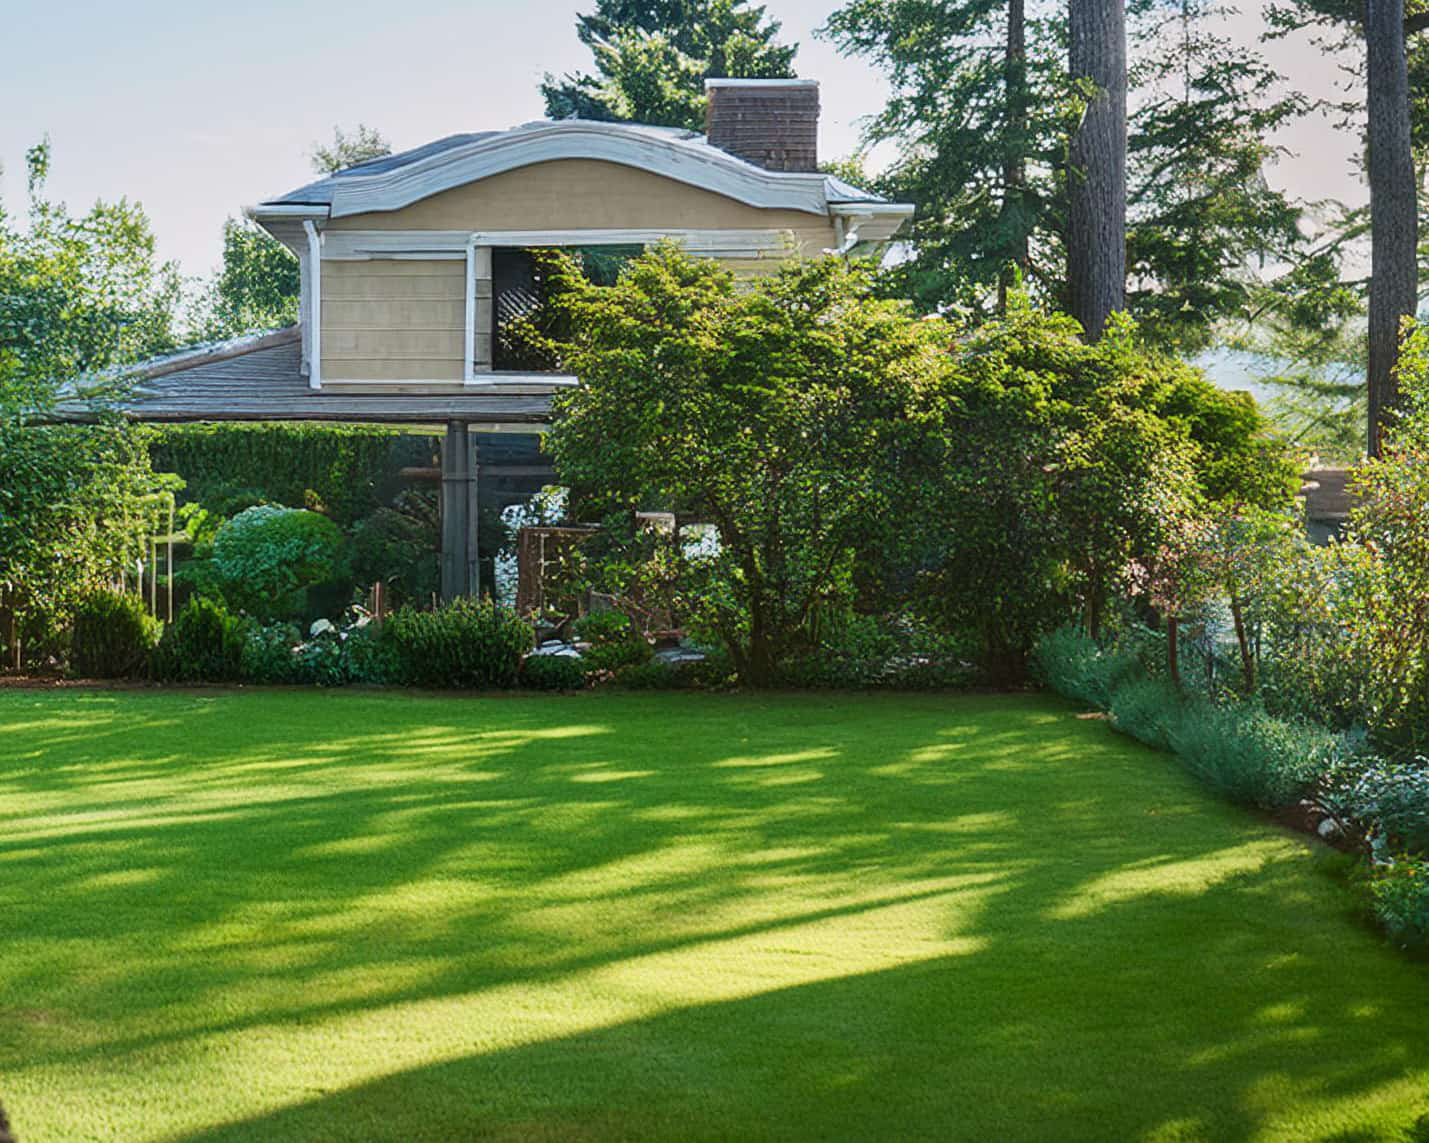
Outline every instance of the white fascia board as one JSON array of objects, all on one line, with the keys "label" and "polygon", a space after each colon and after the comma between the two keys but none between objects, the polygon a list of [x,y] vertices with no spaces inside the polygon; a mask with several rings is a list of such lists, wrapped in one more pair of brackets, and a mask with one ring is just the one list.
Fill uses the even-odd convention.
[{"label": "white fascia board", "polygon": [[474,391],[485,391],[495,395],[538,395],[549,394],[579,385],[576,376],[565,374],[523,373],[479,373],[469,382],[452,379],[368,379],[348,380],[324,378],[324,387],[368,388],[380,390],[385,394],[412,387],[440,387],[453,393],[470,393]]},{"label": "white fascia board", "polygon": [[465,259],[470,246],[517,247],[561,247],[607,245],[648,245],[663,240],[675,240],[693,254],[724,257],[755,256],[777,252],[790,242],[787,231],[747,229],[737,230],[703,229],[659,230],[594,229],[551,231],[400,231],[390,230],[352,231],[324,230],[323,258],[330,260],[399,259]]},{"label": "white fascia board", "polygon": [[329,207],[319,204],[288,204],[274,203],[247,207],[244,211],[245,216],[256,222],[287,220],[326,220],[329,216]]},{"label": "white fascia board", "polygon": [[767,172],[707,144],[635,131],[613,124],[557,121],[531,125],[478,140],[388,171],[335,178],[329,217],[336,218],[371,212],[395,211],[434,194],[532,164],[563,159],[586,159],[612,162],[640,169],[761,208],[797,210],[817,215],[828,214],[822,173]]}]

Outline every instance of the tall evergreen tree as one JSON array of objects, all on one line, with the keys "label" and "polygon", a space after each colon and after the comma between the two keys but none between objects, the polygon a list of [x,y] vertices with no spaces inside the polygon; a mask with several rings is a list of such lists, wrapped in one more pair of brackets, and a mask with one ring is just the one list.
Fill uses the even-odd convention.
[{"label": "tall evergreen tree", "polygon": [[708,78],[791,78],[797,46],[777,43],[780,24],[765,17],[765,8],[739,0],[597,0],[595,11],[577,17],[577,36],[593,52],[596,74],[577,73],[558,78],[547,73],[541,86],[548,117],[635,122],[703,130],[705,102],[704,81]]},{"label": "tall evergreen tree", "polygon": [[996,287],[1000,303],[1010,280],[1020,274],[1038,294],[1060,296],[1063,268],[1060,176],[1069,102],[1064,60],[1062,17],[1056,0],[966,0],[957,4],[926,0],[848,0],[821,31],[845,52],[869,58],[890,79],[888,105],[867,125],[866,144],[894,143],[897,157],[880,181],[880,189],[919,208],[911,230],[910,258],[891,270],[898,287],[928,311],[949,305],[979,306]]},{"label": "tall evergreen tree", "polygon": [[1402,322],[1415,314],[1417,306],[1418,204],[1411,126],[1404,0],[1364,0],[1364,31],[1366,43],[1368,163],[1371,203],[1371,277],[1369,291],[1368,352],[1368,445],[1371,455],[1378,455],[1386,413],[1399,402],[1395,375]]},{"label": "tall evergreen tree", "polygon": [[1089,338],[1098,340],[1111,314],[1125,308],[1126,289],[1127,145],[1127,66],[1125,0],[1069,0],[1069,73],[1086,101],[1083,115],[1070,140],[1068,171],[1068,288],[1070,312],[1082,325]]},{"label": "tall evergreen tree", "polygon": [[1260,286],[1309,253],[1301,227],[1303,210],[1269,185],[1264,172],[1277,156],[1272,134],[1308,110],[1309,100],[1295,92],[1276,94],[1281,78],[1256,52],[1234,42],[1215,26],[1222,10],[1217,0],[1173,0],[1150,10],[1137,22],[1132,83],[1138,94],[1130,141],[1128,238],[1129,286],[1128,307],[1157,341],[1185,353],[1205,350],[1226,320],[1247,317],[1260,300]]},{"label": "tall evergreen tree", "polygon": [[[1065,247],[1068,221],[1067,148],[1084,95],[1069,80],[1067,7],[1048,0],[916,0],[848,0],[823,29],[843,50],[871,59],[890,79],[890,103],[870,125],[867,144],[896,140],[901,149],[881,181],[882,190],[918,206],[907,260],[894,269],[895,285],[925,308],[989,305],[1011,270],[1024,266],[1028,286],[1051,302],[1067,305]],[[1283,265],[1302,247],[1298,209],[1265,182],[1261,168],[1275,156],[1268,135],[1304,108],[1302,98],[1275,95],[1278,78],[1255,54],[1230,42],[1216,27],[1221,10],[1213,0],[1158,0],[1137,5],[1127,31],[1136,47],[1128,162],[1128,307],[1152,338],[1186,352],[1206,347],[1221,322],[1241,318],[1256,304],[1261,268]],[[1025,15],[1025,41],[1018,43],[1019,15]]]}]

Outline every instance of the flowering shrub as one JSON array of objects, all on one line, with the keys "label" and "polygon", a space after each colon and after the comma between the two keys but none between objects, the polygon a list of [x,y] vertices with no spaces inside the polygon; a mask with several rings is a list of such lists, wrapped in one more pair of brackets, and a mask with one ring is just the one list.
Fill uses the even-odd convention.
[{"label": "flowering shrub", "polygon": [[1407,948],[1429,948],[1429,860],[1403,858],[1377,866],[1369,883],[1375,914],[1394,941]]}]

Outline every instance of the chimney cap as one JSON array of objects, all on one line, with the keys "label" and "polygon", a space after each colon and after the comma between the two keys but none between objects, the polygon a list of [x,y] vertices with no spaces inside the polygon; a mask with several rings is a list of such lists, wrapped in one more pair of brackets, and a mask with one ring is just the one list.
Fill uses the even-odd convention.
[{"label": "chimney cap", "polygon": [[723,77],[719,78],[707,78],[704,82],[705,89],[729,87],[818,87],[819,81],[815,79],[799,78],[744,78]]}]

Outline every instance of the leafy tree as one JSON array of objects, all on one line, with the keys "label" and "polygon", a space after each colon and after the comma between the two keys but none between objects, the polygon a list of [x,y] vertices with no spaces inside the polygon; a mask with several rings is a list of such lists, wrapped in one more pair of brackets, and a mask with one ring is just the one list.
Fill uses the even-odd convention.
[{"label": "leafy tree", "polygon": [[208,287],[192,323],[196,333],[204,340],[220,340],[290,325],[297,321],[300,290],[300,269],[298,261],[288,249],[255,224],[230,218],[224,222],[222,267]]},{"label": "leafy tree", "polygon": [[867,273],[836,258],[796,264],[738,290],[731,275],[713,262],[693,260],[664,245],[630,262],[614,287],[578,287],[569,296],[576,337],[568,361],[584,382],[561,397],[551,445],[562,479],[584,493],[582,512],[611,521],[618,536],[627,534],[634,509],[676,509],[684,518],[712,523],[718,531],[718,551],[675,550],[668,555],[683,611],[728,648],[743,681],[758,686],[775,680],[780,662],[809,643],[809,627],[821,608],[849,606],[857,551],[885,540],[904,493],[900,483],[913,391],[946,369],[946,334],[939,323],[917,323],[900,304],[874,299]]},{"label": "leafy tree", "polygon": [[595,11],[577,17],[577,36],[593,52],[596,74],[580,73],[557,78],[547,73],[541,87],[548,117],[636,122],[703,130],[705,102],[704,82],[708,77],[790,78],[797,46],[778,44],[779,23],[766,19],[764,7],[737,0],[597,0]]},{"label": "leafy tree", "polygon": [[97,202],[84,216],[72,216],[63,204],[47,200],[43,193],[52,155],[47,141],[28,151],[28,225],[21,228],[0,208],[0,421],[40,413],[51,407],[63,386],[80,384],[97,395],[104,387],[105,371],[149,357],[174,346],[174,315],[181,287],[176,266],[157,262],[154,236],[142,208],[123,199],[116,203]]},{"label": "leafy tree", "polygon": [[120,581],[142,555],[142,537],[155,531],[168,510],[165,495],[180,482],[152,472],[142,434],[120,423],[91,428],[63,426],[43,427],[0,421],[0,638],[8,649],[6,666],[21,666],[23,646],[30,647],[32,661],[53,648],[75,605],[92,590]]},{"label": "leafy tree", "polygon": [[1210,504],[1285,506],[1295,489],[1295,470],[1262,415],[1246,397],[1218,390],[1192,368],[1140,346],[1135,329],[1119,319],[1096,346],[1083,343],[1080,325],[1067,316],[1047,316],[1014,292],[1005,315],[966,331],[938,387],[925,391],[933,448],[918,458],[916,490],[919,533],[932,539],[915,555],[923,568],[916,593],[919,607],[946,628],[974,633],[985,673],[1004,682],[1019,677],[1035,640],[1079,606],[1092,630],[1099,631],[1110,600],[1137,587],[1148,571],[1166,573],[1181,536]]},{"label": "leafy tree", "polygon": [[328,144],[314,143],[310,156],[314,171],[321,175],[332,174],[355,165],[391,154],[391,143],[377,130],[360,123],[350,135],[339,126],[335,126],[332,143]]}]

